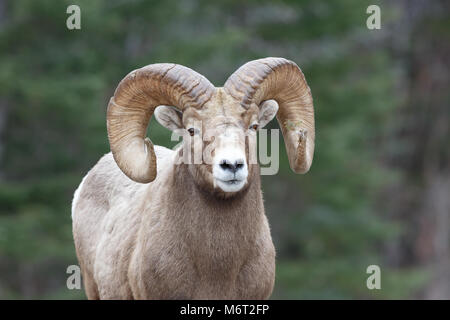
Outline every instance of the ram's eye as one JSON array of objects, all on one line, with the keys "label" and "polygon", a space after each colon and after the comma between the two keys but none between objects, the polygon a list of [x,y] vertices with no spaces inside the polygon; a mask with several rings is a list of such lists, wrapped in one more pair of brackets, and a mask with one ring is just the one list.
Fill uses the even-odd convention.
[{"label": "ram's eye", "polygon": [[254,124],[250,126],[250,130],[251,129],[256,131],[258,128],[259,127],[258,124]]},{"label": "ram's eye", "polygon": [[189,128],[187,131],[189,132],[190,136],[194,136],[195,132],[195,129],[193,128]]}]

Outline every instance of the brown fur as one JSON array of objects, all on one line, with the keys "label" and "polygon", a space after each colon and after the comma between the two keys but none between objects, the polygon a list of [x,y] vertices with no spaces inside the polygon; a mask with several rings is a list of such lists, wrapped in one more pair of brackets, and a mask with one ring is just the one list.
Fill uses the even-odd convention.
[{"label": "brown fur", "polygon": [[[273,288],[275,273],[275,253],[263,204],[258,165],[253,163],[255,130],[269,122],[276,114],[284,138],[290,166],[295,173],[306,173],[309,169],[313,160],[315,133],[312,95],[303,74],[296,64],[283,58],[266,58],[248,62],[231,75],[222,88],[216,88],[205,78],[189,68],[173,64],[153,64],[131,72],[121,81],[109,103],[107,115],[108,136],[112,153],[105,155],[87,175],[75,193],[72,208],[74,240],[88,298],[93,299],[260,299],[269,297]],[[152,144],[145,136],[148,122],[157,106],[156,118],[168,128],[188,132],[179,151],[172,151]],[[212,165],[205,153],[198,164],[185,164],[183,154],[195,150],[194,146],[212,149],[211,155],[217,161]],[[159,105],[172,105],[180,109],[178,113],[168,107]],[[216,139],[209,141],[204,138],[211,133]],[[249,132],[244,140],[240,136]]]},{"label": "brown fur", "polygon": [[[157,178],[149,184],[135,183],[121,172],[111,154],[106,154],[88,174],[76,194],[73,205],[73,230],[77,254],[83,275],[86,293],[89,299],[267,299],[273,290],[275,271],[275,253],[263,204],[258,165],[248,163],[249,173],[245,187],[237,193],[226,193],[215,187],[212,182],[211,166],[207,164],[177,164],[183,150],[173,151],[155,145],[157,161]],[[224,126],[231,126],[245,130],[256,116],[258,108],[245,109],[221,96],[223,91],[218,90],[218,97],[200,110],[186,110],[183,116],[183,123],[187,126],[193,117],[202,119],[203,130],[224,130]],[[193,142],[202,143],[200,137],[192,137]],[[216,106],[227,105],[226,111]]]}]

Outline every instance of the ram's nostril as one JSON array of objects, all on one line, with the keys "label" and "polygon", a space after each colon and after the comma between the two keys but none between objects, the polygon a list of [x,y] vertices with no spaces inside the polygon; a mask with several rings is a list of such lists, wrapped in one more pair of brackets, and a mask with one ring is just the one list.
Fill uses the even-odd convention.
[{"label": "ram's nostril", "polygon": [[220,167],[224,170],[228,170],[234,173],[235,172],[243,168],[244,166],[243,162],[241,161],[237,161],[233,164],[225,160],[223,160],[222,162],[221,160]]},{"label": "ram's nostril", "polygon": [[222,161],[220,165],[220,167],[224,170],[232,170],[233,165],[230,165],[232,164],[225,162],[227,161]]}]

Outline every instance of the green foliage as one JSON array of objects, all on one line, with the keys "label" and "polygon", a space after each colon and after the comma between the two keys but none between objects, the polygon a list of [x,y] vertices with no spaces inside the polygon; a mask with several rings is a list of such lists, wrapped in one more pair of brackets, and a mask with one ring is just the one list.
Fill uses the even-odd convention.
[{"label": "green foliage", "polygon": [[[290,170],[284,150],[280,151],[281,161],[279,175],[262,177],[268,215],[278,255],[276,287],[273,298],[408,298],[423,283],[425,276],[417,270],[391,270],[383,261],[381,249],[401,232],[401,228],[377,212],[377,196],[385,181],[394,174],[381,167],[378,160],[379,142],[388,119],[398,100],[394,89],[395,75],[392,70],[393,61],[387,49],[367,47],[366,42],[376,35],[365,29],[366,7],[378,1],[248,1],[244,4],[240,1],[80,1],[21,0],[6,2],[7,15],[0,31],[0,105],[4,107],[7,117],[1,140],[2,148],[0,175],[0,298],[84,298],[83,292],[66,290],[65,283],[67,265],[77,264],[71,231],[70,206],[73,193],[83,176],[109,148],[106,133],[105,113],[107,103],[120,79],[133,69],[155,62],[175,62],[194,68],[220,86],[231,72],[248,60],[266,56],[282,56],[296,61],[302,68],[313,93],[316,115],[316,153],[311,172],[304,176],[296,176]],[[384,290],[379,293],[370,292],[365,286],[366,266],[377,263],[382,269]],[[70,31],[65,27],[66,9],[71,3],[81,6],[81,30]],[[152,120],[150,128],[154,144],[173,146],[168,132]]]}]

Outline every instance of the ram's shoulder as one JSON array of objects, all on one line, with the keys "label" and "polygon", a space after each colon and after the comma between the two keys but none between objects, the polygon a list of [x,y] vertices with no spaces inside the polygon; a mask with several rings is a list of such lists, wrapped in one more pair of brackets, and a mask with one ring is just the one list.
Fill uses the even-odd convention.
[{"label": "ram's shoulder", "polygon": [[122,172],[117,165],[111,152],[109,152],[102,157],[92,169],[90,173],[95,175],[104,180],[105,178],[112,179],[117,180],[115,179],[120,179],[126,177]]},{"label": "ram's shoulder", "polygon": [[132,186],[135,183],[124,174],[117,165],[111,153],[107,153],[97,162],[87,174],[83,180],[83,187],[80,192],[88,194],[92,194],[101,195],[107,197],[121,190],[125,190]]},{"label": "ram's shoulder", "polygon": [[174,151],[165,147],[157,145],[155,145],[154,148],[157,159],[163,159],[168,157],[172,157],[174,155]]},{"label": "ram's shoulder", "polygon": [[[88,173],[84,178],[82,183],[76,193],[76,198],[80,197],[80,192],[83,193],[102,194],[107,198],[117,193],[124,194],[128,192],[133,193],[146,184],[137,183],[128,178],[120,169],[116,163],[111,152],[104,155]],[[174,151],[164,147],[155,145],[154,149],[157,159],[158,174],[170,168],[175,153]]]}]

